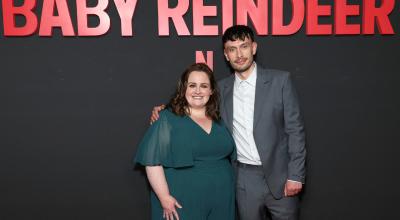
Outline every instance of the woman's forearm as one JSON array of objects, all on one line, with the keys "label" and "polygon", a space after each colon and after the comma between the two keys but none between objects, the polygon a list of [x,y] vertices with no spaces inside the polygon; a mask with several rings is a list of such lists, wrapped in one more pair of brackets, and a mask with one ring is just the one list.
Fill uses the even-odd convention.
[{"label": "woman's forearm", "polygon": [[170,195],[168,185],[165,177],[164,170],[162,166],[146,166],[146,171],[148,179],[153,190],[157,196],[160,200],[165,197]]}]

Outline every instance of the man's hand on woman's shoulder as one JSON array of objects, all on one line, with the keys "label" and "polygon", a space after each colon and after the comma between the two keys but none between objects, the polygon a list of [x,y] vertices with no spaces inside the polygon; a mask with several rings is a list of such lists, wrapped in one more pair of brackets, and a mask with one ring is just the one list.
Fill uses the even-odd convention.
[{"label": "man's hand on woman's shoulder", "polygon": [[163,104],[159,106],[155,106],[152,111],[152,113],[150,119],[150,124],[151,124],[158,120],[159,118],[159,112],[164,109],[165,109],[165,105]]}]

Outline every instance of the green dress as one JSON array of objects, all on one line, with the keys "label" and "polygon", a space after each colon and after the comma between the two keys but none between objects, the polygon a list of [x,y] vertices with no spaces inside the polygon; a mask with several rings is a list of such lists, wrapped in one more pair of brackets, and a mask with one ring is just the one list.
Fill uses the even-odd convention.
[{"label": "green dress", "polygon": [[[208,134],[196,123],[188,116],[181,117],[174,114],[170,110],[165,110],[160,113],[160,118],[149,128],[140,144],[134,161],[145,166],[163,165],[164,170],[170,193],[181,204],[183,208],[177,210],[181,220],[233,220],[235,217],[235,204],[234,179],[233,170],[230,161],[236,158],[234,142],[229,132],[222,122],[212,122],[211,132]],[[159,201],[154,192],[152,190],[151,195],[151,212],[153,220],[163,220],[163,210]]]}]

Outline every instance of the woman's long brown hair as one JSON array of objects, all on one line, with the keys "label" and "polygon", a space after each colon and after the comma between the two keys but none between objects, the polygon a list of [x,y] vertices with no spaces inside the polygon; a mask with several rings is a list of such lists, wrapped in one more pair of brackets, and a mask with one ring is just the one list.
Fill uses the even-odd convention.
[{"label": "woman's long brown hair", "polygon": [[185,97],[188,81],[189,75],[194,71],[198,71],[206,73],[209,79],[212,93],[206,105],[206,116],[216,121],[220,120],[219,103],[219,93],[217,84],[215,80],[213,71],[204,63],[196,63],[191,65],[184,71],[179,80],[177,86],[176,90],[174,94],[167,105],[170,110],[177,115],[182,116],[190,114],[189,109],[188,103]]}]

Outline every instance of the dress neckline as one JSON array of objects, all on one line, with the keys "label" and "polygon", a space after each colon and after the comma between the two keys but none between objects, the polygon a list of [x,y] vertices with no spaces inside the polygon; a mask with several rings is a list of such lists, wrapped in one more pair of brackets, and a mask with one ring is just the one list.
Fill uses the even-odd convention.
[{"label": "dress neckline", "polygon": [[187,117],[191,122],[195,124],[195,126],[202,130],[206,135],[210,136],[213,130],[214,124],[214,120],[211,120],[211,127],[209,132],[208,132],[201,126],[189,116],[188,115],[184,116]]}]

